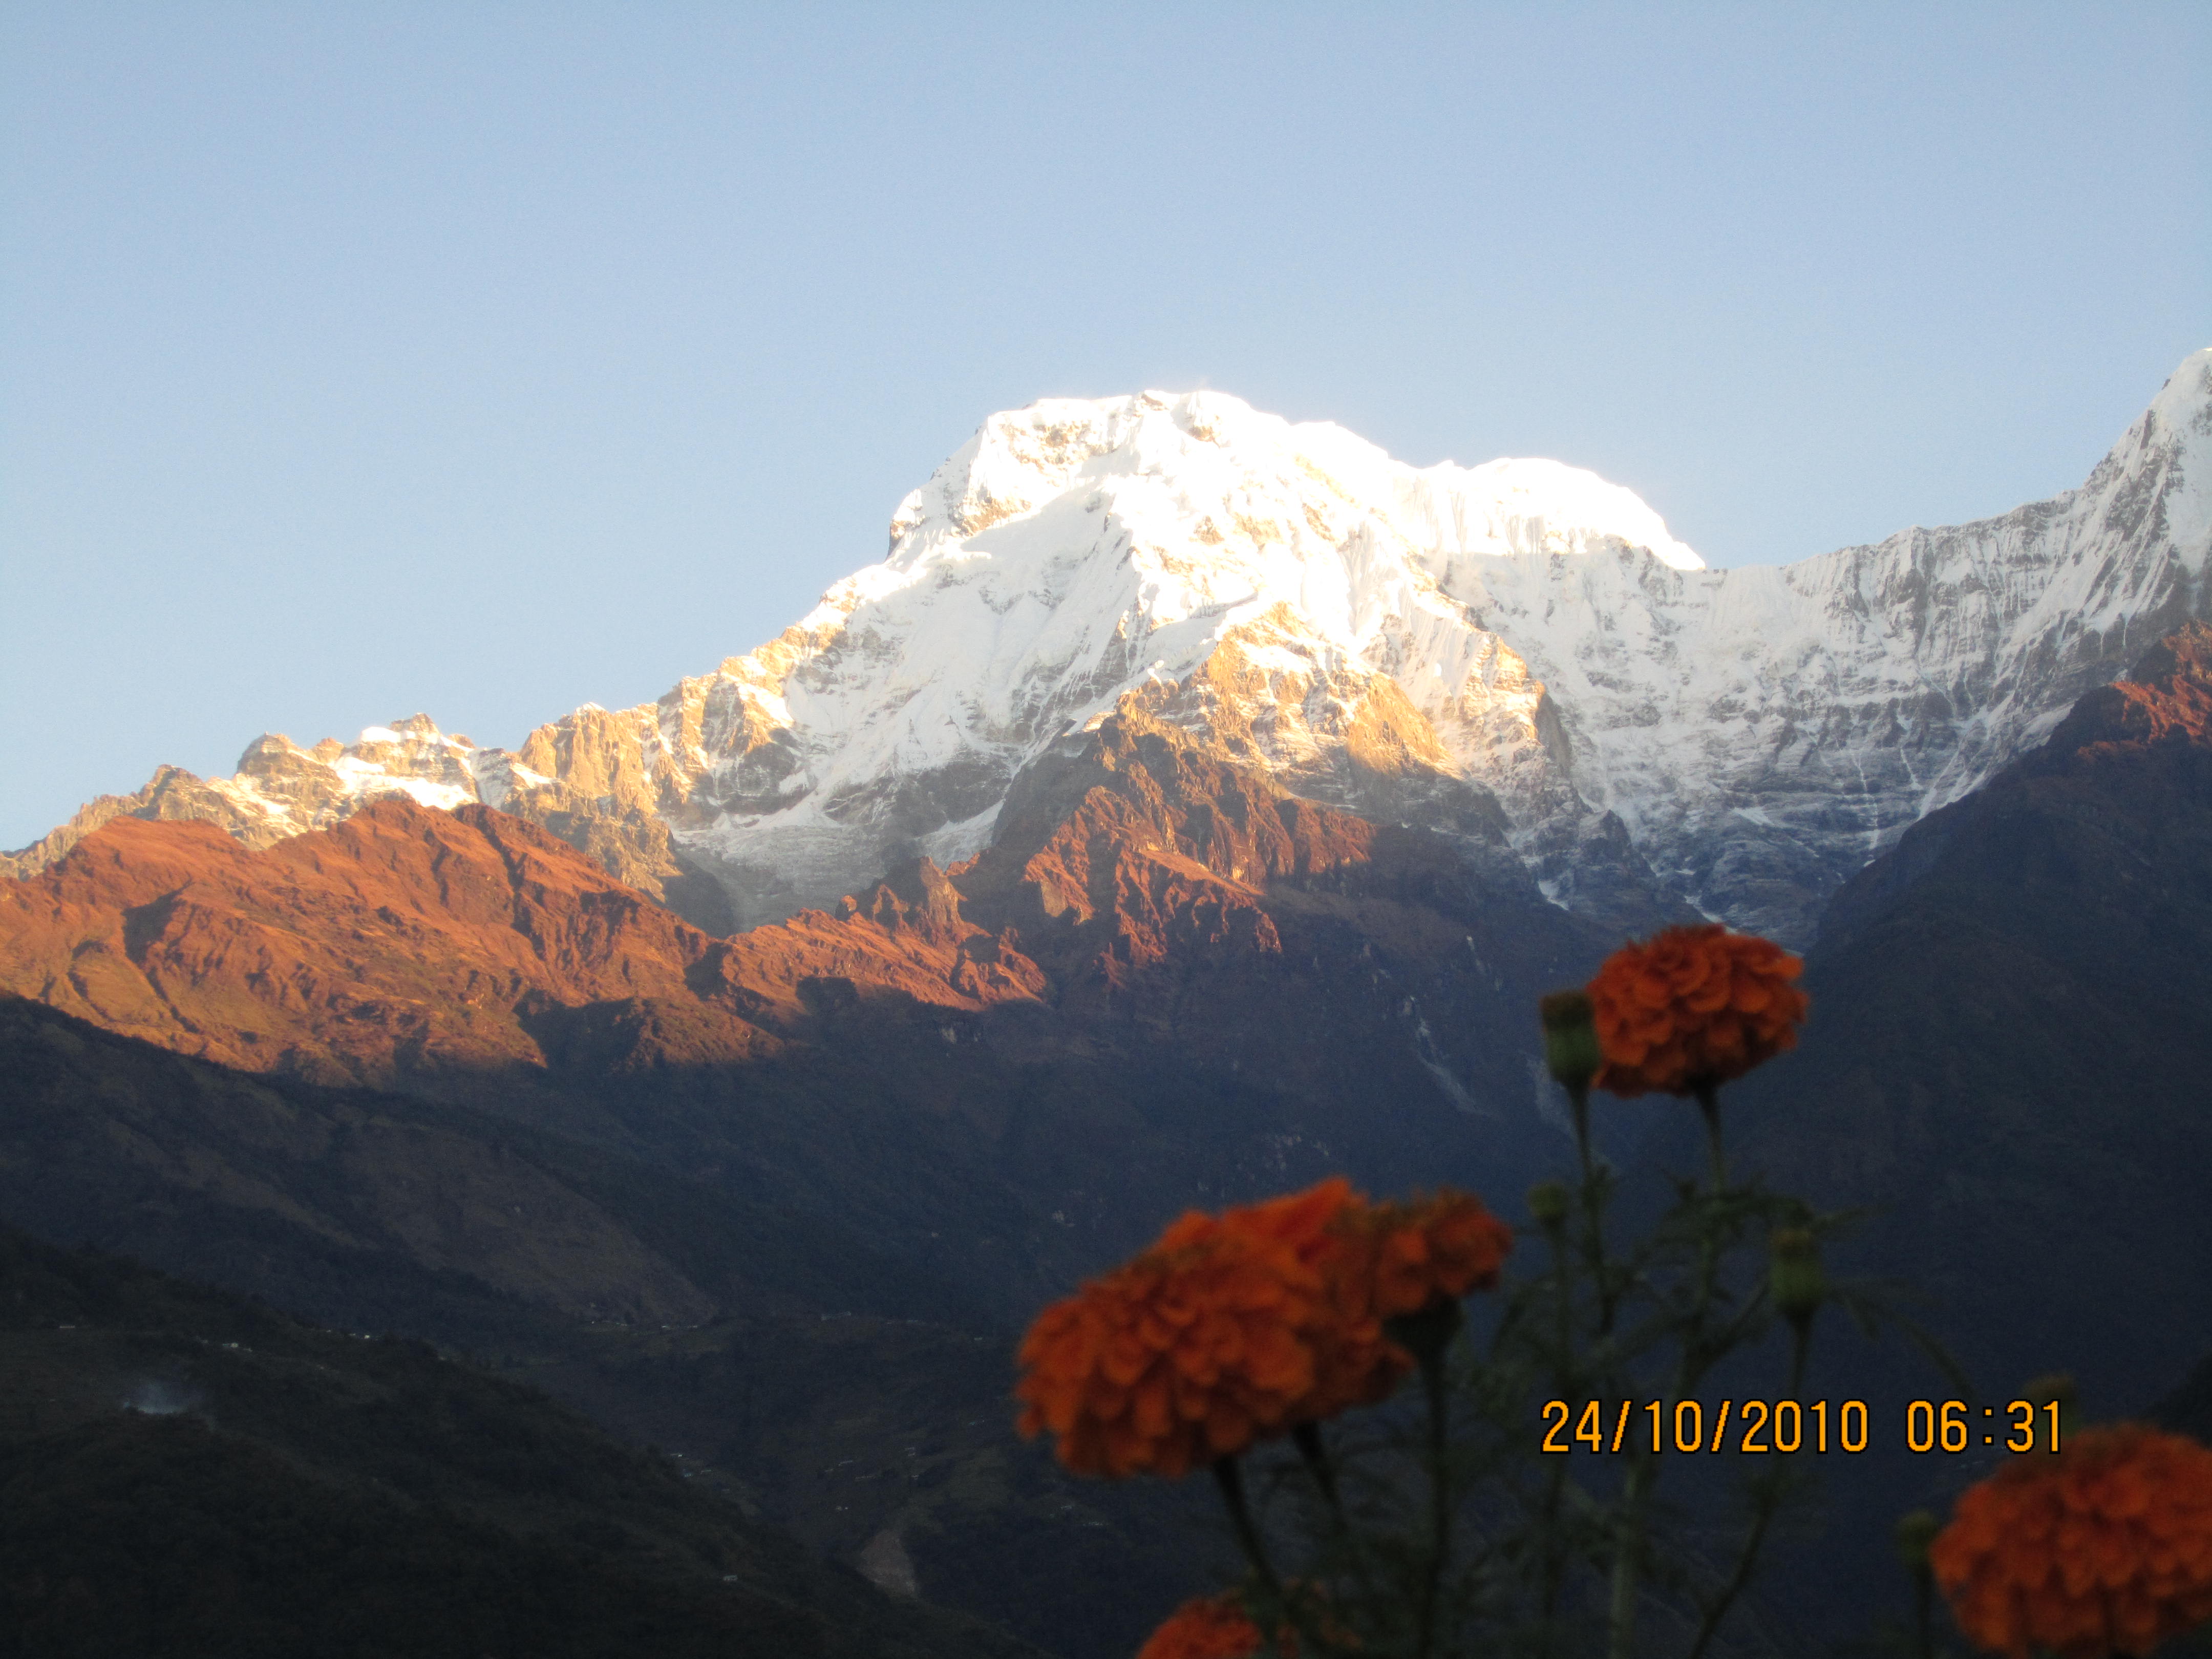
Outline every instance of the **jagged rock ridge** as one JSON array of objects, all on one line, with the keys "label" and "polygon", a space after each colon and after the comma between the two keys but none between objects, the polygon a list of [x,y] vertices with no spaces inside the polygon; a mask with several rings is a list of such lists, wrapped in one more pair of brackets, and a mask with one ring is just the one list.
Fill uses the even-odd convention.
[{"label": "jagged rock ridge", "polygon": [[946,871],[917,858],[865,893],[720,940],[696,930],[538,827],[474,802],[447,813],[398,798],[257,852],[205,823],[111,820],[38,876],[0,885],[0,1000],[24,996],[116,1034],[240,1071],[404,1092],[643,1156],[725,1171],[747,1192],[864,1225],[870,1248],[922,1252],[977,1297],[1018,1307],[1136,1246],[1182,1204],[1246,1197],[1345,1170],[1382,1191],[1445,1181],[1515,1189],[1565,1143],[1528,1011],[1540,990],[1585,975],[1607,945],[1598,930],[1546,902],[1499,834],[1480,858],[1435,831],[1376,823],[1288,794],[1266,770],[1133,709],[1024,771],[993,848]]},{"label": "jagged rock ridge", "polygon": [[947,871],[916,858],[864,893],[720,940],[694,928],[537,826],[473,802],[446,813],[403,798],[377,801],[332,827],[252,851],[207,823],[111,820],[40,875],[0,886],[0,994],[23,995],[124,1035],[244,1070],[503,1099],[514,1090],[592,1094],[611,1079],[746,1073],[868,1051],[896,1067],[915,1043],[960,1045],[983,1035],[1037,1057],[1121,1054],[1134,1066],[1175,1060],[1334,1118],[1444,1109],[1526,1156],[1551,1133],[1526,1004],[1540,989],[1583,973],[1605,946],[1601,933],[1547,904],[1505,841],[1381,824],[1288,794],[1267,769],[1133,708],[1042,758],[1017,781],[993,847]]},{"label": "jagged rock ridge", "polygon": [[472,802],[447,814],[387,798],[337,825],[252,852],[206,824],[111,821],[46,872],[0,890],[0,986],[125,1035],[246,1071],[275,1070],[331,1083],[378,1082],[441,1068],[541,1067],[586,1045],[612,1065],[725,1064],[774,1055],[824,986],[842,985],[965,1011],[1040,992],[1038,969],[947,908],[909,909],[881,889],[866,915],[810,913],[731,939],[715,940],[619,884],[538,827]]},{"label": "jagged rock ridge", "polygon": [[[1959,798],[2044,737],[2081,692],[2114,678],[2143,643],[2205,610],[2212,520],[2212,350],[2191,357],[2081,489],[1988,521],[1899,536],[1784,567],[1711,571],[1632,493],[1551,461],[1410,468],[1331,424],[1293,425],[1215,392],[1046,402],[990,419],[892,518],[890,556],[845,580],[780,638],[633,710],[583,709],[535,732],[514,754],[443,738],[422,717],[345,746],[263,738],[229,781],[173,775],[88,813],[210,817],[249,842],[329,823],[383,789],[441,805],[474,798],[537,820],[714,932],[828,903],[918,854],[950,865],[987,847],[1018,775],[1118,709],[1140,708],[1267,770],[1289,792],[1386,823],[1422,823],[1486,847],[1500,830],[1554,901],[1616,928],[1694,904],[1742,925],[1802,941],[1828,894],[1923,814]],[[26,874],[67,848],[65,830],[12,864]]]}]

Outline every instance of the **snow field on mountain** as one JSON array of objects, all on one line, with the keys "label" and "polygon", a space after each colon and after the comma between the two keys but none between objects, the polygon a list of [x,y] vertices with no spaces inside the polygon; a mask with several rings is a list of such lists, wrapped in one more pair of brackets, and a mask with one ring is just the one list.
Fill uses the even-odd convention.
[{"label": "snow field on mountain", "polygon": [[[445,738],[421,719],[308,751],[268,739],[221,788],[242,810],[323,823],[394,787],[434,805],[477,797],[526,811],[533,793],[561,788],[564,805],[657,816],[755,921],[836,897],[915,850],[947,860],[980,849],[1016,772],[1139,690],[1302,789],[1362,809],[1342,757],[1382,732],[1401,771],[1464,780],[1494,793],[1547,891],[1562,890],[1558,861],[1613,814],[1661,878],[1717,915],[1801,933],[1825,894],[1917,817],[1970,791],[2173,623],[2203,608],[2212,525],[2212,351],[2190,358],[2082,488],[1988,521],[1900,535],[1784,567],[1711,571],[1634,493],[1554,460],[1411,468],[1335,425],[1285,422],[1216,392],[1048,401],[992,417],[895,512],[888,557],[839,582],[785,635],[635,710],[577,710],[512,754]],[[1399,697],[1429,730],[1391,713]],[[1388,810],[1425,811],[1401,791]]]}]

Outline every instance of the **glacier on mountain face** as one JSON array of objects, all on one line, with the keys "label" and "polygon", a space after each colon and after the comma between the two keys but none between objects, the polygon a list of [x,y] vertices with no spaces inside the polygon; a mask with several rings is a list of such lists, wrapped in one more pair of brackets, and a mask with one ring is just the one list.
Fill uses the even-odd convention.
[{"label": "glacier on mountain face", "polygon": [[2212,532],[2212,351],[2188,360],[2081,489],[1988,521],[1899,536],[1778,568],[1709,570],[1632,492],[1552,460],[1410,468],[1334,424],[1292,424],[1217,392],[1046,401],[992,418],[894,514],[888,557],[846,578],[779,638],[632,710],[583,709],[535,732],[514,755],[440,737],[426,720],[309,750],[264,738],[222,789],[270,835],[342,813],[384,787],[480,798],[562,827],[619,818],[642,856],[710,872],[745,925],[830,902],[918,851],[946,863],[981,849],[1015,773],[1133,697],[1310,796],[1382,818],[1506,838],[1556,902],[1606,917],[1624,882],[1800,943],[1830,891],[1921,815],[1972,789],[2161,632],[2205,610]]}]

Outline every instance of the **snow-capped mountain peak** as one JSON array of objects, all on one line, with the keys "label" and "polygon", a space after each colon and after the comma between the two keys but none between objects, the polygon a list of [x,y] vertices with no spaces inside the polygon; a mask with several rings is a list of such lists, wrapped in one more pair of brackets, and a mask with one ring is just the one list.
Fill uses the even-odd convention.
[{"label": "snow-capped mountain peak", "polygon": [[[1669,535],[1661,518],[1630,490],[1555,460],[1502,459],[1470,470],[1449,462],[1416,471],[1333,422],[1294,423],[1217,392],[1150,392],[1109,400],[1049,399],[991,418],[921,487],[905,498],[892,519],[890,568],[902,568],[1006,520],[1030,514],[1079,484],[1148,477],[1169,482],[1164,500],[1201,519],[1217,501],[1231,512],[1246,494],[1273,501],[1303,498],[1302,479],[1361,507],[1431,526],[1438,551],[1578,553],[1612,540],[1644,547],[1676,568],[1702,568],[1699,556]],[[1212,526],[1225,544],[1232,538],[1218,521]]]},{"label": "snow-capped mountain peak", "polygon": [[992,417],[895,511],[887,557],[847,577],[780,637],[633,710],[578,709],[507,754],[405,726],[309,751],[266,739],[216,791],[263,834],[307,827],[289,798],[340,813],[380,787],[479,798],[563,828],[635,880],[682,870],[711,874],[738,921],[763,921],[860,887],[896,859],[924,851],[945,864],[980,850],[1018,772],[1133,698],[1305,796],[1510,846],[1558,902],[1618,921],[1680,895],[1739,922],[1802,939],[1826,894],[1921,814],[1966,792],[2037,738],[2086,688],[2113,678],[2148,637],[2203,610],[2212,516],[2212,351],[2190,358],[2081,489],[1980,524],[1902,535],[1784,568],[1711,571],[1633,492],[1554,460],[1410,467],[1334,424],[1291,422],[1216,392],[1050,400]]},{"label": "snow-capped mountain peak", "polygon": [[765,900],[775,887],[822,899],[908,844],[950,860],[978,850],[1011,776],[1044,744],[1093,722],[1132,693],[1183,687],[1226,646],[1268,684],[1254,708],[1229,720],[1222,732],[1296,770],[1328,750],[1328,727],[1348,725],[1369,682],[1395,675],[1421,700],[1464,698],[1470,672],[1513,675],[1508,659],[1474,638],[1435,574],[1456,558],[1631,556],[1674,570],[1703,566],[1633,493],[1558,462],[1519,460],[1413,469],[1333,424],[1294,424],[1216,392],[1044,402],[989,419],[893,516],[889,557],[833,586],[819,606],[769,647],[724,665],[725,685],[700,693],[723,717],[702,722],[743,737],[721,750],[662,735],[689,807],[712,801],[720,816],[678,836]]}]

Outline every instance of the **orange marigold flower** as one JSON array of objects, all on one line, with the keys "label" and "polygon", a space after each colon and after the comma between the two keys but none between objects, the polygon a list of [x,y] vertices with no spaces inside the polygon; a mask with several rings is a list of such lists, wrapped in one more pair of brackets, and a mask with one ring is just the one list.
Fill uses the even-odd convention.
[{"label": "orange marigold flower", "polygon": [[1512,1243],[1511,1231],[1471,1195],[1446,1189],[1426,1200],[1346,1207],[1331,1224],[1339,1248],[1324,1263],[1335,1321],[1317,1347],[1315,1418],[1384,1399],[1413,1366],[1413,1357],[1385,1334],[1385,1322],[1494,1285]]},{"label": "orange marigold flower", "polygon": [[1173,1477],[1307,1420],[1315,1383],[1316,1335],[1334,1322],[1321,1264],[1334,1249],[1328,1221],[1358,1198],[1340,1177],[1302,1193],[1215,1217],[1194,1211],[1170,1226],[1152,1249],[1039,1314],[1020,1350],[1023,1432],[1053,1431],[1062,1462],[1077,1471],[1118,1476],[1146,1470]]},{"label": "orange marigold flower", "polygon": [[1645,943],[1632,943],[1610,956],[1587,988],[1605,1060],[1595,1085],[1616,1094],[1632,1097],[1651,1091],[1686,1096],[1737,1078],[1796,1043],[1796,1027],[1804,1019],[1809,999],[1791,982],[1802,970],[1802,959],[1770,941],[1715,924],[1668,928]]},{"label": "orange marigold flower", "polygon": [[1373,1295],[1376,1311],[1386,1319],[1418,1312],[1436,1300],[1462,1298],[1475,1290],[1493,1287],[1512,1245],[1512,1231],[1472,1195],[1444,1188],[1433,1196],[1407,1204],[1391,1202],[1374,1206],[1352,1224],[1375,1242]]},{"label": "orange marigold flower", "polygon": [[1327,1419],[1345,1410],[1385,1399],[1411,1367],[1411,1358],[1386,1337],[1373,1286],[1376,1274],[1372,1220],[1380,1212],[1362,1195],[1344,1187],[1342,1201],[1337,1201],[1339,1182],[1325,1182],[1308,1192],[1230,1212],[1223,1218],[1224,1224],[1287,1242],[1321,1277],[1321,1297],[1312,1321],[1303,1334],[1313,1354],[1313,1379],[1309,1393],[1287,1413],[1286,1426]]},{"label": "orange marigold flower", "polygon": [[2042,1650],[2071,1659],[2148,1655],[2162,1642],[2212,1620],[2212,1449],[2137,1423],[2081,1431],[2058,1456],[2033,1453],[2015,1457],[1960,1497],[1951,1521],[1929,1547],[1929,1560],[1961,1631],[1981,1648],[2021,1659]]},{"label": "orange marigold flower", "polygon": [[[1234,1592],[1188,1601],[1156,1630],[1139,1651],[1136,1659],[1261,1659],[1264,1644],[1261,1632],[1246,1613]],[[1285,1629],[1279,1638],[1278,1650],[1284,1659],[1293,1659],[1297,1650],[1294,1636]]]},{"label": "orange marigold flower", "polygon": [[1411,1367],[1412,1358],[1384,1334],[1384,1320],[1494,1283],[1511,1234],[1472,1196],[1447,1192],[1412,1205],[1371,1206],[1340,1177],[1306,1190],[1214,1216],[1193,1211],[1171,1225],[1148,1251],[1038,1315],[1019,1351],[1023,1433],[1054,1432],[1060,1461],[1079,1472],[1119,1476],[1146,1471],[1173,1477],[1295,1427],[1386,1396]]}]

